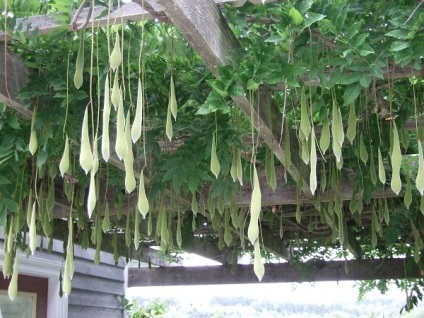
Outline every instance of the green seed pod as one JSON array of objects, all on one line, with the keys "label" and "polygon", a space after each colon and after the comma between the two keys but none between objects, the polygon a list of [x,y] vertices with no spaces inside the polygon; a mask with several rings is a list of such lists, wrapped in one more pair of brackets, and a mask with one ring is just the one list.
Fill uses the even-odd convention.
[{"label": "green seed pod", "polygon": [[309,142],[306,140],[302,140],[300,143],[300,149],[301,153],[300,154],[301,158],[306,165],[309,165],[310,159],[310,155]]},{"label": "green seed pod", "polygon": [[351,103],[350,108],[350,110],[348,120],[348,127],[346,135],[347,139],[349,140],[352,145],[353,143],[353,141],[356,136],[356,115],[354,103]]},{"label": "green seed pod", "polygon": [[368,153],[366,149],[363,137],[363,135],[361,132],[360,137],[360,157],[364,164],[366,164],[368,160]]},{"label": "green seed pod", "polygon": [[171,140],[172,142],[173,132],[172,122],[171,113],[171,109],[169,104],[168,106],[166,122],[166,134],[170,142]]},{"label": "green seed pod", "polygon": [[76,67],[74,77],[74,84],[77,89],[78,89],[82,86],[83,82],[83,78],[84,58],[84,39],[82,34],[80,41],[79,51],[78,52],[76,62]]},{"label": "green seed pod", "polygon": [[5,279],[9,278],[12,274],[13,272],[12,265],[13,257],[12,253],[11,253],[6,250],[5,249],[3,262],[2,266],[2,270],[4,279]]},{"label": "green seed pod", "polygon": [[276,177],[274,161],[274,153],[267,146],[267,151],[265,161],[265,169],[267,182],[270,187],[274,192],[276,188]]},{"label": "green seed pod", "polygon": [[378,170],[379,178],[380,182],[384,185],[386,181],[386,176],[384,167],[381,153],[380,148],[379,146],[378,151]]},{"label": "green seed pod", "polygon": [[67,135],[66,134],[65,141],[65,146],[64,151],[62,157],[60,161],[59,168],[62,178],[66,172],[68,172],[70,164],[69,151],[69,139]]},{"label": "green seed pod", "polygon": [[127,215],[125,231],[125,240],[127,247],[130,247],[131,245],[132,238],[130,228],[130,213],[127,214]]},{"label": "green seed pod", "polygon": [[252,244],[255,242],[259,235],[259,217],[261,209],[261,193],[259,181],[257,173],[256,166],[253,166],[253,187],[251,199],[250,210],[250,216],[251,214],[248,230],[248,238]]},{"label": "green seed pod", "polygon": [[300,126],[300,130],[307,141],[309,138],[311,131],[311,125],[310,123],[308,111],[306,105],[306,98],[304,89],[303,88],[301,95],[301,113]]},{"label": "green seed pod", "polygon": [[285,141],[284,145],[285,151],[285,159],[283,164],[285,165],[285,170],[289,169],[292,163],[291,156],[290,136],[290,132],[289,121],[286,119],[284,127],[284,135]]},{"label": "green seed pod", "polygon": [[315,133],[314,129],[312,129],[311,136],[311,142],[310,163],[310,189],[313,196],[317,188],[317,172],[316,168],[317,164],[317,157],[315,139]]},{"label": "green seed pod", "polygon": [[32,156],[33,155],[36,153],[36,152],[38,148],[38,141],[36,131],[33,129],[32,128],[30,135],[29,150]]},{"label": "green seed pod", "polygon": [[152,221],[152,213],[149,213],[148,216],[147,234],[149,236],[151,236],[152,232],[152,226],[153,228]]},{"label": "green seed pod", "polygon": [[181,212],[182,211],[178,210],[177,228],[176,237],[176,241],[179,248],[181,248],[182,244],[182,240],[181,225]]},{"label": "green seed pod", "polygon": [[261,281],[264,275],[265,271],[264,265],[262,261],[260,249],[259,240],[258,238],[254,243],[254,272],[257,277],[259,281]]},{"label": "green seed pod", "polygon": [[177,107],[177,102],[175,94],[175,89],[174,84],[173,77],[171,74],[170,85],[170,92],[169,107],[174,118],[175,121],[177,117],[178,105]]},{"label": "green seed pod", "polygon": [[138,198],[137,207],[139,212],[143,215],[143,219],[144,219],[149,211],[149,203],[146,195],[144,181],[144,169],[143,169],[140,174],[139,185]]},{"label": "green seed pod", "polygon": [[241,150],[238,149],[237,152],[237,177],[241,186],[243,186],[243,168],[241,158]]},{"label": "green seed pod", "polygon": [[119,87],[118,76],[118,72],[116,72],[114,76],[114,81],[112,89],[111,100],[115,110],[116,112],[119,106],[120,100],[122,97],[122,93]]},{"label": "green seed pod", "polygon": [[322,153],[325,153],[329,147],[330,143],[330,134],[329,123],[328,118],[325,118],[322,129],[321,133],[320,142],[320,146]]},{"label": "green seed pod", "polygon": [[108,161],[110,157],[110,144],[109,131],[110,109],[110,95],[109,78],[109,74],[106,75],[106,76],[104,92],[104,99],[102,119],[102,141],[101,146],[102,156],[105,162],[109,162]]},{"label": "green seed pod", "polygon": [[377,181],[376,169],[374,161],[374,158],[373,153],[371,148],[370,168],[370,178],[373,185],[376,185]]},{"label": "green seed pod", "polygon": [[138,81],[137,101],[136,105],[135,116],[133,124],[131,128],[131,133],[132,143],[136,143],[141,136],[142,131],[143,109],[143,92],[140,78]]},{"label": "green seed pod", "polygon": [[65,268],[63,278],[63,293],[69,296],[71,291],[71,282],[67,268],[67,266],[65,266]]},{"label": "green seed pod", "polygon": [[99,162],[98,145],[98,137],[97,132],[94,138],[93,145],[93,165],[92,169],[95,175],[97,173],[99,166]]},{"label": "green seed pod", "polygon": [[139,227],[140,219],[140,215],[138,211],[135,211],[134,229],[134,244],[135,250],[138,250],[140,242],[140,236]]},{"label": "green seed pod", "polygon": [[424,194],[424,162],[422,144],[421,142],[418,138],[418,150],[419,154],[418,159],[418,169],[416,179],[416,186],[422,197]]},{"label": "green seed pod", "polygon": [[93,212],[97,201],[97,197],[95,180],[95,176],[94,171],[91,171],[90,176],[90,181],[88,197],[87,202],[87,211],[89,219],[91,219],[92,213]]},{"label": "green seed pod", "polygon": [[232,162],[230,170],[230,174],[233,180],[233,182],[236,182],[237,178],[237,150],[233,150],[232,157]]},{"label": "green seed pod", "polygon": [[36,202],[34,202],[32,206],[31,215],[31,219],[29,229],[29,237],[30,235],[29,241],[29,245],[31,252],[32,255],[34,255],[36,248],[37,243],[36,240]]},{"label": "green seed pod", "polygon": [[131,193],[136,187],[136,179],[135,179],[133,166],[134,162],[134,157],[132,147],[131,137],[130,130],[130,111],[128,110],[126,119],[125,134],[125,141],[127,145],[127,153],[124,158],[125,176],[125,186],[127,193]]},{"label": "green seed pod", "polygon": [[19,262],[19,258],[17,253],[16,252],[13,268],[13,272],[11,280],[8,287],[8,294],[9,298],[13,301],[16,298],[18,290],[18,280]]},{"label": "green seed pod", "polygon": [[122,160],[127,155],[128,151],[128,145],[126,141],[125,132],[125,125],[126,125],[124,116],[123,101],[122,97],[121,95],[117,114],[116,135],[115,151],[119,159]]},{"label": "green seed pod", "polygon": [[325,162],[323,161],[322,160],[321,169],[320,186],[322,194],[324,192],[327,186],[327,176]]},{"label": "green seed pod", "polygon": [[90,145],[88,127],[88,108],[85,109],[85,110],[82,128],[81,137],[80,155],[79,160],[81,168],[82,167],[86,174],[92,169],[93,165],[93,154],[92,154]]},{"label": "green seed pod", "polygon": [[120,40],[119,33],[120,32],[116,31],[116,34],[114,47],[109,59],[110,66],[114,71],[118,68],[122,61],[122,55],[120,47]]},{"label": "green seed pod", "polygon": [[102,224],[102,229],[105,234],[110,228],[110,213],[109,208],[108,201],[106,201],[105,211],[104,218]]},{"label": "green seed pod", "polygon": [[196,215],[198,212],[198,203],[196,198],[196,194],[194,192],[192,195],[191,208],[194,215]]},{"label": "green seed pod", "polygon": [[167,220],[167,213],[165,209],[165,207],[163,207],[161,213],[161,242],[165,243],[164,244],[164,245],[168,245],[169,241],[169,234]]},{"label": "green seed pod", "polygon": [[407,184],[404,197],[404,202],[407,209],[409,209],[410,205],[412,202],[412,188],[410,179],[408,176],[407,180]]},{"label": "green seed pod", "polygon": [[400,176],[400,171],[402,160],[402,156],[401,154],[399,138],[397,129],[396,124],[397,123],[393,122],[393,147],[391,158],[392,169],[391,188],[393,192],[397,195],[399,194],[402,188],[402,184]]},{"label": "green seed pod", "polygon": [[424,196],[421,196],[420,199],[420,210],[423,215],[424,215]]},{"label": "green seed pod", "polygon": [[211,156],[210,169],[211,171],[215,176],[217,179],[221,169],[220,164],[217,156],[216,149],[216,145],[215,134],[213,134],[212,144],[211,151]]}]

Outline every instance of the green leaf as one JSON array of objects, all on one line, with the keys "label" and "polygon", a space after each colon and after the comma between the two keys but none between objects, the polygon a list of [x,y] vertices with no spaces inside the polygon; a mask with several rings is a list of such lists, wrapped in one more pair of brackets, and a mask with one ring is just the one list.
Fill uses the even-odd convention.
[{"label": "green leaf", "polygon": [[21,128],[16,116],[15,115],[11,115],[9,116],[8,117],[8,124],[11,128],[15,129],[19,129]]},{"label": "green leaf", "polygon": [[342,70],[340,68],[336,68],[331,74],[330,80],[329,83],[329,87],[333,87],[334,85],[338,84],[341,79],[343,75]]},{"label": "green leaf", "polygon": [[346,106],[352,103],[359,95],[361,91],[361,85],[358,83],[350,85],[345,89],[344,96],[343,95],[344,101],[344,106]]},{"label": "green leaf", "polygon": [[230,96],[241,96],[245,95],[245,92],[243,88],[238,84],[233,84],[229,89],[228,93],[229,93]]},{"label": "green leaf", "polygon": [[17,213],[19,209],[19,207],[17,203],[13,200],[8,198],[6,198],[2,200],[4,204],[7,209],[8,210],[12,212]]},{"label": "green leaf", "polygon": [[249,90],[257,90],[259,86],[260,85],[253,80],[254,79],[250,79],[247,81],[246,88]]},{"label": "green leaf", "polygon": [[362,56],[364,57],[371,54],[373,54],[376,52],[367,44],[365,43],[360,47],[359,52],[360,56]]},{"label": "green leaf", "polygon": [[39,149],[37,156],[37,167],[41,167],[46,161],[48,157],[48,153],[47,151],[43,149]]},{"label": "green leaf", "polygon": [[395,29],[385,34],[385,36],[387,36],[395,38],[401,40],[407,39],[408,36],[408,32],[405,30],[399,29]]},{"label": "green leaf", "polygon": [[225,88],[225,86],[223,82],[218,80],[207,80],[207,82],[212,89],[220,96],[222,97],[226,97],[228,94]]},{"label": "green leaf", "polygon": [[3,229],[6,228],[7,224],[7,210],[3,204],[0,204],[0,225]]},{"label": "green leaf", "polygon": [[359,81],[362,87],[367,88],[370,86],[371,81],[371,77],[369,75],[365,74],[361,77],[360,81]]},{"label": "green leaf", "polygon": [[312,24],[321,20],[326,16],[321,14],[315,13],[308,13],[304,23],[304,28],[310,27]]},{"label": "green leaf", "polygon": [[292,19],[293,23],[296,25],[301,25],[303,23],[304,19],[301,14],[296,8],[292,7],[289,11],[289,15]]},{"label": "green leaf", "polygon": [[402,41],[397,41],[393,43],[390,49],[393,52],[397,52],[405,49],[409,47],[411,43],[410,42]]},{"label": "green leaf", "polygon": [[343,76],[339,82],[339,84],[344,85],[348,85],[357,82],[359,82],[360,78],[364,75],[362,73],[356,72],[352,72],[348,74],[344,76]]},{"label": "green leaf", "polygon": [[370,33],[362,33],[364,34],[360,34],[356,39],[353,45],[356,48],[360,47],[365,41],[369,34]]},{"label": "green leaf", "polygon": [[0,185],[2,185],[11,184],[11,183],[5,176],[1,175],[0,176]]}]

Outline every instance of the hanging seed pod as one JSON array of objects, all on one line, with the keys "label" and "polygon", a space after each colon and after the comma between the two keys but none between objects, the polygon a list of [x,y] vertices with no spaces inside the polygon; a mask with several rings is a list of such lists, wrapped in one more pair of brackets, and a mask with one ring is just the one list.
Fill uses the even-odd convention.
[{"label": "hanging seed pod", "polygon": [[280,220],[279,229],[279,233],[280,239],[282,239],[284,235],[283,219],[283,218],[281,213]]},{"label": "hanging seed pod", "polygon": [[215,176],[217,179],[221,169],[220,164],[217,156],[216,149],[216,145],[215,134],[213,134],[212,144],[211,151],[211,156],[210,169],[211,171]]},{"label": "hanging seed pod", "polygon": [[237,177],[241,186],[243,186],[243,168],[241,158],[241,150],[238,149],[237,152]]},{"label": "hanging seed pod", "polygon": [[353,146],[353,141],[356,136],[356,115],[354,103],[351,103],[350,108],[350,110],[348,120],[348,127],[346,135],[347,138]]},{"label": "hanging seed pod", "polygon": [[265,169],[267,182],[270,187],[274,192],[276,188],[276,177],[274,159],[274,153],[267,146],[267,154],[265,160]]},{"label": "hanging seed pod", "polygon": [[114,71],[118,68],[122,61],[122,55],[120,47],[120,40],[119,33],[120,32],[116,31],[115,42],[114,47],[109,59],[110,66]]},{"label": "hanging seed pod", "polygon": [[110,157],[110,144],[109,131],[110,109],[110,95],[109,78],[109,74],[106,75],[106,76],[104,92],[104,98],[102,118],[102,141],[101,146],[102,156],[105,162],[109,162],[108,161]]},{"label": "hanging seed pod", "polygon": [[71,281],[68,272],[66,264],[65,263],[65,268],[63,278],[63,293],[69,296],[71,291]]},{"label": "hanging seed pod", "polygon": [[[114,107],[115,111],[117,111],[119,106],[120,100],[122,97],[122,92],[119,87],[118,77],[118,72],[116,72],[114,76],[114,80],[112,88],[111,100]],[[107,89],[109,89],[108,87]]]},{"label": "hanging seed pod", "polygon": [[119,159],[122,160],[127,155],[128,151],[128,145],[126,141],[125,132],[125,124],[126,126],[124,115],[123,102],[122,95],[120,98],[119,105],[117,113],[116,136],[115,151]]},{"label": "hanging seed pod", "polygon": [[9,229],[7,234],[7,238],[5,242],[6,250],[9,253],[11,253],[13,248],[13,241],[14,243],[13,236],[13,224],[14,218],[12,214],[10,221]]},{"label": "hanging seed pod", "polygon": [[424,196],[421,196],[420,199],[420,210],[423,215],[424,215]]},{"label": "hanging seed pod", "polygon": [[166,122],[166,134],[170,142],[171,141],[172,141],[173,134],[173,130],[171,114],[171,109],[169,104],[168,106]]},{"label": "hanging seed pod", "polygon": [[32,206],[31,215],[31,219],[29,229],[29,237],[30,235],[29,242],[29,247],[31,251],[31,255],[34,255],[36,248],[37,243],[36,240],[36,202],[34,202]]},{"label": "hanging seed pod", "polygon": [[82,86],[83,82],[83,78],[84,58],[84,40],[83,33],[81,36],[79,49],[78,52],[76,60],[76,67],[74,77],[74,84],[77,89],[78,89]]},{"label": "hanging seed pod", "polygon": [[232,236],[229,224],[230,220],[230,211],[227,209],[225,212],[224,221],[225,225],[224,226],[224,241],[227,246],[231,246],[230,245],[232,241]]},{"label": "hanging seed pod", "polygon": [[317,188],[317,173],[316,169],[317,165],[317,157],[315,139],[315,133],[314,128],[312,128],[311,135],[311,142],[310,163],[310,189],[313,196]]},{"label": "hanging seed pod", "polygon": [[393,147],[391,158],[392,169],[391,188],[393,192],[397,195],[399,194],[402,188],[402,184],[400,176],[400,170],[402,161],[402,157],[401,153],[398,133],[397,129],[396,124],[397,123],[393,122]]},{"label": "hanging seed pod", "polygon": [[69,149],[69,139],[67,135],[66,134],[65,141],[65,146],[63,154],[61,159],[60,161],[59,168],[62,178],[64,175],[64,174],[68,172],[70,164]]},{"label": "hanging seed pod", "polygon": [[232,162],[230,170],[230,174],[233,180],[233,182],[236,182],[237,178],[237,150],[233,150],[232,157]]},{"label": "hanging seed pod", "polygon": [[135,143],[138,141],[141,136],[142,131],[143,109],[143,92],[140,77],[138,81],[137,101],[136,105],[135,116],[133,124],[131,128],[131,134],[132,142]]},{"label": "hanging seed pod", "polygon": [[320,143],[320,147],[323,154],[325,154],[325,153],[329,147],[330,143],[330,131],[328,118],[325,118],[321,132]]},{"label": "hanging seed pod", "polygon": [[129,248],[131,245],[132,238],[130,228],[130,213],[127,214],[127,215],[125,231],[125,238],[126,246]]},{"label": "hanging seed pod", "polygon": [[125,186],[127,193],[131,193],[136,187],[136,180],[134,174],[134,170],[133,166],[134,162],[134,157],[132,147],[131,137],[130,130],[130,111],[128,110],[126,119],[125,134],[125,139],[127,146],[127,153],[124,158],[125,176]]},{"label": "hanging seed pod", "polygon": [[97,200],[96,187],[95,180],[95,176],[94,171],[91,171],[90,176],[90,181],[88,197],[87,202],[87,211],[89,219],[91,219],[92,213],[94,210]]},{"label": "hanging seed pod", "polygon": [[143,219],[144,219],[149,211],[149,203],[146,194],[144,182],[144,168],[140,173],[139,185],[138,198],[137,207],[139,212],[143,215]]},{"label": "hanging seed pod", "polygon": [[400,134],[400,138],[402,143],[402,147],[406,150],[408,149],[409,145],[410,138],[409,133],[405,128],[404,121],[401,125]]},{"label": "hanging seed pod", "polygon": [[300,142],[301,157],[303,161],[306,165],[309,165],[310,159],[310,155],[309,142],[306,140],[304,140]]},{"label": "hanging seed pod", "polygon": [[253,166],[253,189],[251,198],[250,211],[250,220],[248,230],[248,238],[253,245],[259,235],[259,217],[261,209],[261,193],[259,181],[257,173],[256,166]]},{"label": "hanging seed pod", "polygon": [[336,107],[337,109],[337,122],[335,131],[336,133],[335,137],[340,146],[342,146],[344,141],[345,136],[344,134],[342,118],[340,107]]},{"label": "hanging seed pod", "polygon": [[416,186],[422,197],[424,194],[424,162],[422,144],[421,142],[418,138],[418,150],[419,154],[418,159],[418,169],[416,179]]},{"label": "hanging seed pod", "polygon": [[85,109],[85,110],[82,128],[81,137],[80,155],[79,160],[81,168],[82,167],[86,174],[92,169],[93,165],[93,154],[92,154],[90,145],[88,127],[88,108]]},{"label": "hanging seed pod", "polygon": [[254,272],[257,277],[259,281],[261,281],[264,275],[265,271],[264,265],[262,261],[261,254],[260,250],[259,239],[256,239],[254,243]]},{"label": "hanging seed pod", "polygon": [[105,234],[110,228],[110,214],[108,202],[107,200],[106,203],[104,217],[102,224],[102,229]]},{"label": "hanging seed pod", "polygon": [[152,222],[152,213],[149,213],[148,216],[147,234],[149,236],[151,236],[153,227]]},{"label": "hanging seed pod", "polygon": [[177,102],[175,94],[175,89],[174,84],[173,77],[171,74],[170,85],[170,90],[169,107],[170,109],[173,117],[175,121],[177,117]]},{"label": "hanging seed pod", "polygon": [[18,290],[18,280],[19,262],[19,258],[17,253],[16,252],[13,268],[13,272],[11,280],[8,287],[8,294],[9,298],[13,301],[16,298]]},{"label": "hanging seed pod", "polygon": [[300,126],[300,130],[307,141],[308,141],[311,131],[311,123],[310,123],[308,111],[306,105],[306,100],[305,91],[303,87],[301,97],[301,113]]},{"label": "hanging seed pod", "polygon": [[164,245],[168,245],[169,241],[169,235],[167,218],[167,214],[165,208],[165,207],[162,208],[161,217],[161,242],[165,243],[164,244]]},{"label": "hanging seed pod", "polygon": [[408,176],[407,180],[407,184],[404,196],[404,203],[407,209],[409,209],[410,205],[412,202],[412,188],[410,179]]},{"label": "hanging seed pod", "polygon": [[289,169],[292,163],[291,156],[290,134],[290,132],[289,122],[286,118],[284,127],[285,141],[284,148],[285,146],[285,158],[284,163],[286,171],[288,169]]},{"label": "hanging seed pod", "polygon": [[376,167],[375,166],[373,153],[371,148],[370,168],[370,178],[373,185],[376,185],[377,181]]},{"label": "hanging seed pod", "polygon": [[10,277],[12,275],[13,271],[12,264],[13,260],[13,256],[12,253],[11,253],[6,250],[4,253],[4,257],[2,266],[2,270],[4,279],[6,279]]},{"label": "hanging seed pod", "polygon": [[322,194],[324,192],[327,186],[327,177],[326,166],[324,161],[322,161],[321,166],[320,186]]},{"label": "hanging seed pod", "polygon": [[360,157],[364,164],[366,164],[368,160],[368,153],[366,149],[363,137],[363,133],[361,133],[360,136]]},{"label": "hanging seed pod", "polygon": [[221,216],[223,215],[225,209],[224,207],[224,203],[222,195],[219,195],[218,197],[217,208]]},{"label": "hanging seed pod", "polygon": [[34,110],[32,114],[31,129],[29,145],[29,150],[32,156],[33,155],[36,153],[36,152],[38,148],[38,141],[36,132],[34,128],[35,123],[36,119],[36,110]]},{"label": "hanging seed pod", "polygon": [[135,218],[134,225],[135,223],[134,234],[134,244],[135,250],[138,250],[140,242],[140,235],[139,228],[140,218],[139,220],[140,215],[138,211],[135,211]]},{"label": "hanging seed pod", "polygon": [[182,243],[181,223],[181,212],[179,208],[178,210],[177,228],[176,237],[176,241],[179,248],[181,249]]},{"label": "hanging seed pod", "polygon": [[99,167],[99,163],[98,146],[98,139],[97,132],[94,138],[93,145],[93,165],[92,169],[95,175],[97,172]]},{"label": "hanging seed pod", "polygon": [[195,192],[193,192],[192,195],[191,208],[194,215],[196,215],[198,212],[198,203],[197,201]]},{"label": "hanging seed pod", "polygon": [[386,176],[384,167],[381,153],[380,148],[379,146],[378,149],[378,170],[379,178],[380,182],[384,185],[386,181]]}]

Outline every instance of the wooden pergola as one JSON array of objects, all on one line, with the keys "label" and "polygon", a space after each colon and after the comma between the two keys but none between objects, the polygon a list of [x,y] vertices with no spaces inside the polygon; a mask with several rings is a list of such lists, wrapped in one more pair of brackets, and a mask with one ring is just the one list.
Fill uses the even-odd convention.
[{"label": "wooden pergola", "polygon": [[[115,23],[155,19],[174,25],[198,54],[215,77],[219,79],[218,67],[232,63],[230,59],[232,52],[240,46],[219,8],[226,2],[241,7],[247,0],[136,0],[105,16],[103,7],[94,7],[92,18],[86,23],[89,8],[84,8],[75,24],[89,28]],[[287,168],[276,166],[277,184],[283,184],[285,172],[302,187],[285,184],[274,191],[266,184],[264,171],[259,169],[262,197],[261,207],[268,210],[273,210],[295,218],[296,208],[300,201],[303,216],[320,214],[316,209],[317,195],[312,195],[309,185],[310,167],[300,158],[298,133],[292,128],[289,140],[281,137],[282,126],[281,113],[276,103],[268,100],[267,92],[262,93],[252,112],[248,91],[232,98],[233,102],[247,118],[256,118],[251,123],[263,142],[269,147],[281,163],[286,163],[286,141],[290,143],[292,165]],[[223,266],[192,268],[169,266],[148,246],[155,243],[147,243],[138,250],[127,251],[124,240],[119,241],[119,253],[160,267],[129,269],[128,287],[138,286],[246,283],[258,282],[253,272],[253,265],[229,265],[232,251],[227,248],[220,250],[214,242],[202,240],[197,235],[188,243],[183,243],[182,250],[223,262]],[[266,264],[263,282],[287,282],[308,281],[422,278],[421,266],[410,259],[397,258],[389,259],[362,259],[363,252],[353,232],[347,227],[347,248],[357,260],[310,262],[302,266],[286,263]],[[17,112],[25,119],[31,119],[32,111],[22,105],[16,97],[17,92],[26,85],[29,71],[20,57],[6,48],[0,50],[0,60],[6,62],[0,64],[0,77],[8,80],[0,82],[0,101]],[[36,30],[38,35],[48,34],[64,27],[53,15],[31,17],[17,21],[16,25],[28,35]],[[311,240],[332,236],[332,228],[323,225],[319,230],[309,231],[307,223],[290,222],[285,224],[284,238],[303,238]],[[281,257],[289,259],[291,253],[285,242],[278,237],[278,227],[263,221],[263,247]],[[348,226],[354,217],[348,215],[349,200],[361,200],[361,196],[355,192],[354,179],[347,176],[339,190]],[[394,65],[392,69],[383,73],[383,80],[413,77],[423,78],[424,69],[416,70],[411,66]],[[55,191],[54,217],[59,219],[69,216],[69,206],[65,203],[63,186],[58,181]],[[246,183],[236,197],[236,206],[249,207],[253,188]],[[372,199],[386,199],[399,197],[387,186],[373,191],[370,195]],[[137,194],[130,194],[120,209],[124,215],[132,211],[137,201]],[[319,202],[334,201],[334,189],[329,188],[319,194]],[[361,216],[364,228],[372,222],[372,212],[369,207],[364,207]],[[321,86],[320,80],[306,73],[301,79],[307,86]],[[112,236],[103,238],[102,251],[113,252]],[[108,163],[124,170],[123,163],[114,155]],[[190,211],[190,198],[181,197],[178,204]],[[415,130],[415,121],[409,119],[403,127],[407,130]],[[251,5],[262,5],[273,1],[250,0]],[[110,196],[109,206],[113,207],[114,189],[108,189]],[[64,231],[59,230],[54,233],[56,238],[64,239]],[[147,225],[141,222],[139,230],[145,234]],[[111,207],[110,216],[116,215],[119,211]],[[180,146],[177,141],[169,144],[171,148]],[[11,36],[0,31],[0,39]],[[142,159],[138,157],[135,161],[139,169]],[[204,192],[199,194],[207,197],[208,189],[206,184]],[[267,107],[258,107],[262,103],[266,103]],[[106,205],[102,201],[100,211]],[[330,68],[326,76],[331,77]],[[62,230],[68,226],[64,222]],[[280,85],[279,89],[284,89],[284,85]],[[231,202],[224,202],[228,207]],[[202,229],[206,234],[208,229]]]}]

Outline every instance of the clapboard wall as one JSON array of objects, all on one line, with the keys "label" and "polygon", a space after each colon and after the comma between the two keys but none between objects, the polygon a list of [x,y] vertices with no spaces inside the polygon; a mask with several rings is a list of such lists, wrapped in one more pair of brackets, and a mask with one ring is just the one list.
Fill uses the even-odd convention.
[{"label": "clapboard wall", "polygon": [[[126,288],[125,277],[125,262],[121,257],[116,266],[112,255],[101,251],[100,262],[99,266],[93,263],[95,251],[94,249],[83,250],[80,246],[74,246],[74,258],[75,272],[72,281],[72,290],[67,299],[68,305],[67,318],[93,318],[97,317],[108,318],[124,318],[124,313],[119,296],[123,296]],[[53,246],[52,253],[48,254],[46,250],[38,248],[34,256],[30,256],[30,259],[42,259],[44,263],[60,264],[64,265],[63,252],[63,242],[55,240]],[[3,234],[0,229],[0,251],[3,251]],[[34,267],[32,275],[37,276],[37,269]],[[48,239],[44,239],[43,244],[46,248]],[[25,258],[25,255],[20,253],[20,259]],[[39,276],[43,276],[41,268]]]}]

